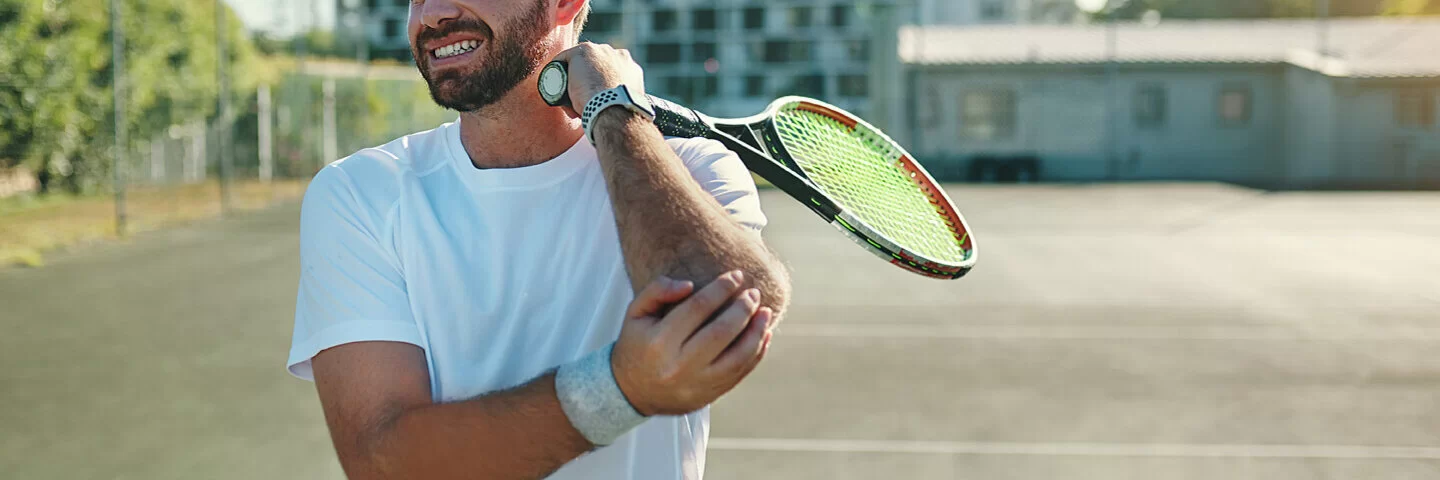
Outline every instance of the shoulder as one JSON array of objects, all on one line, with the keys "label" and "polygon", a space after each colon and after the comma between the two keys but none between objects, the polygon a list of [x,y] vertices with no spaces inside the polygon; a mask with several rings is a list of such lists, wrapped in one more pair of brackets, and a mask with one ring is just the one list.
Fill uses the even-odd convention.
[{"label": "shoulder", "polygon": [[383,145],[363,149],[329,164],[317,173],[307,189],[305,203],[349,202],[375,213],[384,212],[400,198],[402,190],[409,181],[445,165],[448,153],[445,147],[444,134],[450,123],[436,129],[403,136]]},{"label": "shoulder", "polygon": [[717,141],[705,138],[686,138],[666,137],[667,143],[692,171],[704,164],[711,163],[731,156],[738,163],[738,157]]}]

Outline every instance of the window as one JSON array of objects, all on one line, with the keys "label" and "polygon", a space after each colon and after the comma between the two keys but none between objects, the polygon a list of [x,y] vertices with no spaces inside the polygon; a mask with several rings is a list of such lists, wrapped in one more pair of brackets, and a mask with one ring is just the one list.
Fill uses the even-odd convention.
[{"label": "window", "polygon": [[1436,124],[1436,97],[1432,91],[1418,90],[1402,90],[1396,92],[1394,108],[1396,124],[1403,127],[1430,127]]},{"label": "window", "polygon": [[766,93],[765,85],[766,87],[765,77],[760,75],[751,75],[745,77],[744,90],[744,95],[751,98],[760,97],[764,97]]},{"label": "window", "polygon": [[620,13],[616,12],[593,12],[589,18],[584,28],[584,32],[605,33],[611,33],[619,31],[622,23],[622,19]]},{"label": "window", "polygon": [[801,28],[811,26],[812,12],[811,7],[805,6],[797,6],[788,9],[788,20],[787,24],[791,27]]},{"label": "window", "polygon": [[833,26],[840,27],[848,26],[850,22],[850,6],[846,5],[833,5],[830,10],[831,23]]},{"label": "window", "polygon": [[870,57],[870,44],[868,40],[847,40],[845,44],[846,51],[849,59],[857,61],[868,61]]},{"label": "window", "polygon": [[1006,14],[1005,5],[1001,0],[983,0],[981,4],[980,17],[982,21],[994,21],[1003,20]]},{"label": "window", "polygon": [[389,18],[384,21],[383,32],[385,39],[391,39],[402,37],[402,27],[399,19]]},{"label": "window", "polygon": [[681,52],[681,46],[677,43],[657,43],[645,45],[645,59],[647,62],[661,64],[672,64],[680,62]]},{"label": "window", "polygon": [[677,28],[677,13],[673,10],[655,10],[652,15],[652,30],[656,32],[666,32],[671,31]]},{"label": "window", "polygon": [[843,97],[863,97],[868,95],[868,79],[866,75],[843,75],[839,77],[839,95]]},{"label": "window", "polygon": [[664,85],[666,94],[677,98],[686,103],[694,102],[701,99],[712,98],[718,95],[718,78],[714,76],[693,77],[685,76],[673,76],[664,78]]},{"label": "window", "polygon": [[769,40],[764,43],[763,62],[768,63],[809,62],[813,56],[813,43],[808,41]]},{"label": "window", "polygon": [[1141,85],[1136,91],[1133,108],[1134,121],[1137,128],[1163,128],[1167,121],[1167,92],[1161,84]]},{"label": "window", "polygon": [[717,15],[715,9],[697,9],[692,12],[692,23],[693,29],[701,31],[712,31],[716,29],[717,25]]},{"label": "window", "polygon": [[691,60],[694,62],[704,62],[711,59],[716,58],[716,44],[713,42],[698,42],[692,45],[692,53]]},{"label": "window", "polygon": [[1011,138],[1015,132],[1017,106],[1014,91],[1007,89],[996,89],[966,92],[961,99],[961,125],[962,135],[968,138],[978,140],[999,140]]},{"label": "window", "polygon": [[1220,123],[1225,126],[1245,126],[1250,124],[1252,116],[1253,104],[1253,94],[1249,85],[1234,84],[1222,86],[1217,107]]},{"label": "window", "polygon": [[743,13],[743,24],[745,29],[750,30],[761,30],[765,28],[766,10],[762,7],[751,7],[745,9]]},{"label": "window", "polygon": [[781,94],[813,97],[823,97],[825,94],[825,77],[820,74],[797,75],[784,90]]}]

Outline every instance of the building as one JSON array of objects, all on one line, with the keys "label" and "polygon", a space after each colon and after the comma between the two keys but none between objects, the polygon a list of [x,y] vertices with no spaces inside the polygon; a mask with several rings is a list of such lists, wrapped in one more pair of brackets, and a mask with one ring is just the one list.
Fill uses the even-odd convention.
[{"label": "building", "polygon": [[368,38],[369,56],[376,59],[385,58],[407,62],[411,61],[411,52],[407,32],[408,11],[412,0],[335,0],[337,16],[337,37],[362,35]]},{"label": "building", "polygon": [[1073,0],[918,0],[915,10],[915,17],[911,23],[918,25],[973,25],[996,24],[1066,24],[1079,22],[1083,17]]},{"label": "building", "polygon": [[908,27],[901,30],[898,62],[903,63],[903,80],[887,84],[876,97],[887,101],[876,108],[901,119],[895,133],[931,169],[952,177],[983,173],[970,167],[993,159],[1030,158],[1038,160],[1041,179],[1069,181],[1148,179],[1214,180],[1279,187],[1440,185],[1440,95],[1440,56],[1432,51],[1440,42],[1440,19],[1348,19],[1328,21],[1191,21],[1146,25],[1090,26]]}]

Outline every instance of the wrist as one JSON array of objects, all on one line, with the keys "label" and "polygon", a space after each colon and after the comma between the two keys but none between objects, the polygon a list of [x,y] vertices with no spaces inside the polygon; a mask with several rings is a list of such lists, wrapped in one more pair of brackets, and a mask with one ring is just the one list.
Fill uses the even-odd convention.
[{"label": "wrist", "polygon": [[634,88],[624,84],[598,93],[589,100],[581,111],[582,126],[585,130],[587,138],[594,144],[598,145],[596,130],[602,127],[597,124],[601,117],[615,117],[614,111],[621,110],[629,112],[631,117],[641,117],[648,121],[655,119],[655,109],[641,88]]},{"label": "wrist", "polygon": [[588,441],[597,446],[609,445],[625,433],[643,423],[647,419],[633,407],[621,389],[615,376],[611,359],[614,343],[559,368],[555,376],[556,393],[565,414],[572,424]]}]

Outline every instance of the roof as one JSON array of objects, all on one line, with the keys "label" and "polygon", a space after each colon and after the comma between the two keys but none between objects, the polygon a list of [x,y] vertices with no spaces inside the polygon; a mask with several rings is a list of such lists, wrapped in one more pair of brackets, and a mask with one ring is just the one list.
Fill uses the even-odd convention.
[{"label": "roof", "polygon": [[[1334,76],[1369,78],[1438,77],[1440,72],[1440,18],[1348,18],[1328,20],[1328,55],[1317,56],[1320,39],[1319,23],[1314,20],[1206,20],[1166,21],[1153,26],[1130,22],[1116,25],[1117,38],[1116,61],[1124,63],[1181,63],[1295,64]],[[1083,64],[1108,62],[1106,24],[1086,25],[1031,25],[955,27],[903,27],[900,32],[900,57],[906,64],[923,65]]]}]

